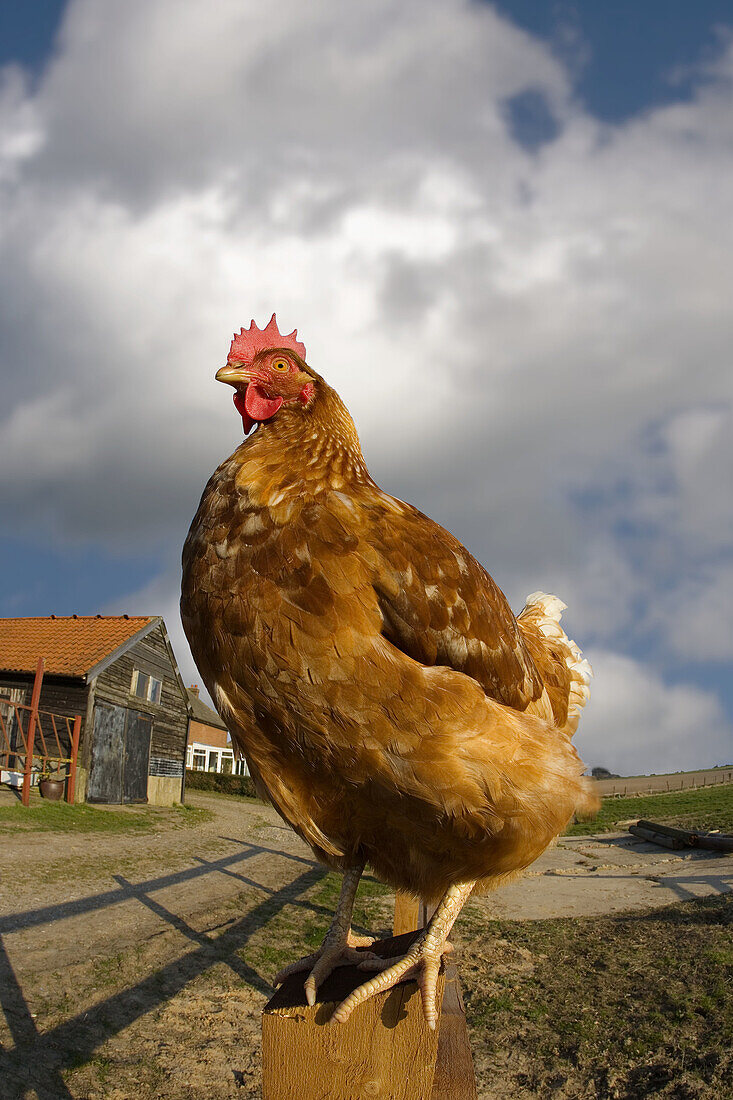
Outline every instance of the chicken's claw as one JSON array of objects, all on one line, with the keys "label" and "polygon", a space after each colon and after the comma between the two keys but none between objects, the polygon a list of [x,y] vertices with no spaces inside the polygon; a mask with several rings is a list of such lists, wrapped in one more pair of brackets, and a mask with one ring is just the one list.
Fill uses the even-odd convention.
[{"label": "chicken's claw", "polygon": [[367,952],[357,950],[358,947],[370,946],[375,938],[355,935],[349,929],[345,935],[333,935],[333,928],[328,934],[318,951],[283,968],[274,978],[274,984],[279,985],[288,977],[295,973],[311,969],[304,985],[306,1000],[311,1007],[315,1004],[317,989],[333,970],[341,966],[352,964],[372,963],[377,957]]},{"label": "chicken's claw", "polygon": [[378,969],[382,971],[356,989],[338,1005],[331,1018],[330,1023],[344,1023],[357,1006],[375,994],[391,988],[401,982],[412,978],[416,980],[421,991],[423,1010],[428,1026],[434,1030],[437,1025],[436,991],[442,956],[451,952],[454,947],[447,941],[437,946],[429,942],[427,935],[422,935],[412,946],[406,955],[396,961],[381,959],[371,954],[365,958],[362,952],[358,967],[363,970]]}]

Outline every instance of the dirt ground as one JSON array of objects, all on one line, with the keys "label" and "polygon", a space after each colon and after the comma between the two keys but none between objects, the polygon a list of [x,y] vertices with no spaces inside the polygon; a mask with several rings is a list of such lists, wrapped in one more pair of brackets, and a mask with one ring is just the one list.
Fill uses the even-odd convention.
[{"label": "dirt ground", "polygon": [[[338,877],[328,874],[270,808],[255,803],[191,791],[189,801],[212,812],[211,820],[193,829],[171,829],[161,817],[161,829],[151,834],[4,833],[0,902],[0,999],[5,1017],[0,1022],[0,1097],[80,1098],[215,1100],[259,1096],[259,1016],[272,991],[271,977],[282,964],[314,948],[328,925],[338,892]],[[733,890],[733,856],[661,851],[630,837],[608,835],[564,838],[523,879],[495,895],[471,902],[455,936],[474,1030],[479,1096],[626,1096],[625,1092],[587,1088],[575,1093],[539,1081],[517,1092],[514,1056],[487,1046],[480,1034],[502,1008],[484,994],[497,973],[520,974],[527,970],[526,948],[509,943],[497,922],[537,921],[547,928],[564,918],[610,918],[635,911],[666,913],[669,904],[704,898],[719,899]],[[360,931],[387,932],[394,900],[386,889],[366,876],[359,895],[354,925]],[[706,1096],[698,1092],[635,1091],[627,1095]]]}]

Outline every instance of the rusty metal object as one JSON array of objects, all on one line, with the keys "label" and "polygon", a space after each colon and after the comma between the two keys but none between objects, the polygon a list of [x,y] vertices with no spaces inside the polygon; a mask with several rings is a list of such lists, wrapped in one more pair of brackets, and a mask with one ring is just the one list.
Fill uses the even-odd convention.
[{"label": "rusty metal object", "polygon": [[[0,698],[0,768],[16,772],[23,771],[22,804],[29,806],[32,775],[40,767],[42,775],[50,769],[67,773],[60,780],[62,788],[66,783],[66,801],[74,802],[81,721],[81,715],[71,717],[38,710],[44,674],[44,661],[41,657],[38,662],[30,706],[5,697]],[[68,743],[70,755],[66,755]]]}]

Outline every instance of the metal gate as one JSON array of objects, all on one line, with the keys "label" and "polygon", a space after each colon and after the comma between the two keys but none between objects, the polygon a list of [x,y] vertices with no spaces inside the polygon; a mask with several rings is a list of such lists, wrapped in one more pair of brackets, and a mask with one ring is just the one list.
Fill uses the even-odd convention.
[{"label": "metal gate", "polygon": [[88,802],[120,803],[125,802],[147,802],[148,771],[152,728],[152,719],[143,713],[110,704],[96,703],[94,710],[94,734],[87,797]]}]

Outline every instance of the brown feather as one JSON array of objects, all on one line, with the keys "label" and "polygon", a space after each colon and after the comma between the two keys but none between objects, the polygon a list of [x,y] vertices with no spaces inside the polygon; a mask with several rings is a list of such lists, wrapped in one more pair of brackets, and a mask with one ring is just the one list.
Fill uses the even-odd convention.
[{"label": "brown feather", "polygon": [[537,620],[518,622],[492,578],[456,539],[416,509],[383,493],[368,476],[352,421],[336,394],[316,375],[316,397],[309,407],[284,407],[220,466],[208,483],[184,547],[181,613],[191,649],[207,687],[249,763],[259,787],[322,860],[338,868],[365,859],[386,882],[427,898],[438,898],[452,882],[475,879],[485,889],[531,863],[566,823],[578,805],[591,796],[566,726],[572,682],[561,641],[543,636]]}]

